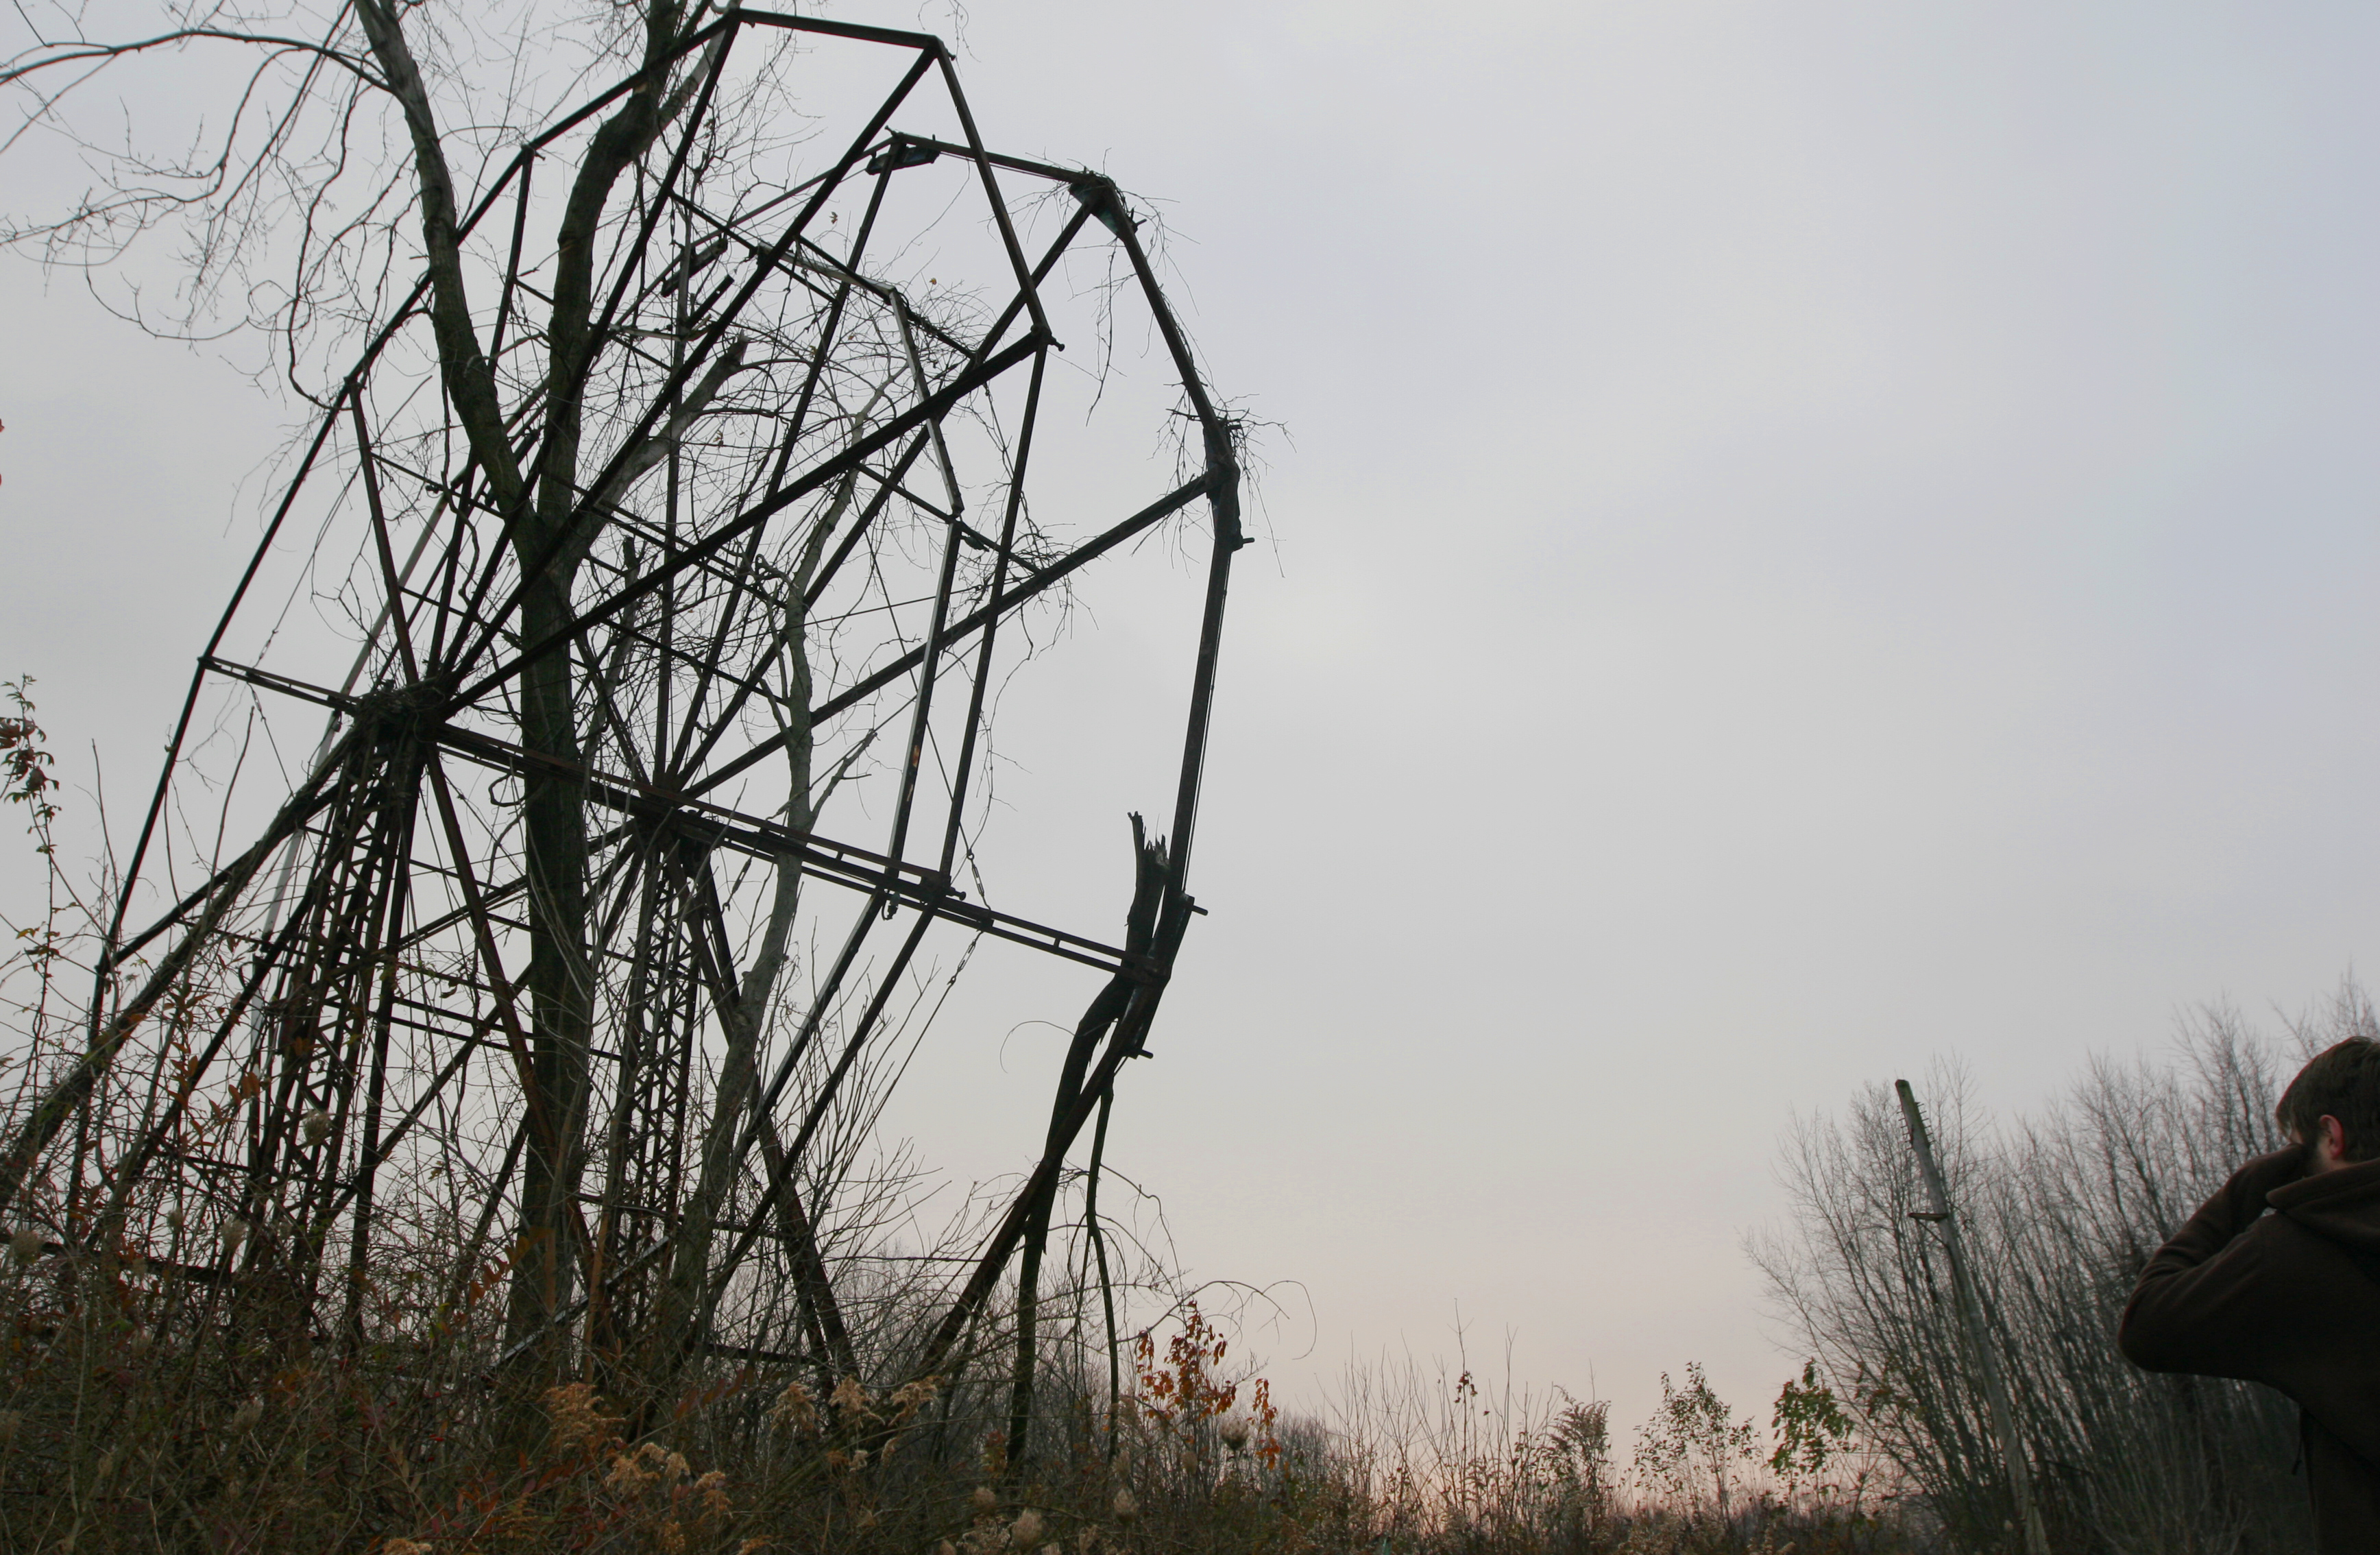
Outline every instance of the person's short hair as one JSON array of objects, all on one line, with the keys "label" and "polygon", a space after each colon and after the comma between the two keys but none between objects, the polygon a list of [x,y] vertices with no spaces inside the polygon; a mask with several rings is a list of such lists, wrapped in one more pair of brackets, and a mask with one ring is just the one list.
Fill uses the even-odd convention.
[{"label": "person's short hair", "polygon": [[2355,1036],[2337,1043],[2313,1059],[2286,1088],[2276,1111],[2281,1127],[2301,1142],[2313,1138],[2322,1116],[2338,1118],[2345,1136],[2341,1160],[2357,1162],[2380,1156],[2380,1041]]}]

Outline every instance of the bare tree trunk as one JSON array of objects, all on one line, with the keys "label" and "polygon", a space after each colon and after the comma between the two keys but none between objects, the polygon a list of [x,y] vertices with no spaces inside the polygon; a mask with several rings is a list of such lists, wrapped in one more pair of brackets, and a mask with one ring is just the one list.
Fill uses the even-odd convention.
[{"label": "bare tree trunk", "polygon": [[[554,766],[533,763],[523,784],[522,818],[530,936],[528,989],[532,1009],[531,1086],[535,1102],[554,1124],[551,1144],[533,1138],[524,1162],[522,1213],[510,1312],[511,1337],[522,1338],[569,1300],[572,1267],[565,1230],[570,1223],[580,1176],[593,988],[586,950],[587,827],[568,654],[558,651],[527,666],[521,686],[523,746],[535,755],[553,758]],[[532,586],[524,596],[523,634],[532,642],[565,627],[570,618],[567,581],[549,578]]]},{"label": "bare tree trunk", "polygon": [[[530,943],[528,981],[532,1012],[530,1103],[554,1122],[552,1144],[533,1143],[524,1164],[520,1221],[507,1328],[515,1342],[539,1331],[570,1299],[575,1263],[565,1230],[573,1221],[581,1173],[594,990],[587,939],[586,877],[589,848],[573,661],[565,646],[526,663],[519,685],[522,745],[532,758],[523,781],[522,820]],[[620,176],[650,147],[684,99],[666,98],[667,72],[656,68],[594,132],[572,186],[557,237],[541,446],[534,492],[523,492],[518,476],[493,480],[523,574],[520,630],[524,644],[550,643],[575,620],[572,595],[577,571],[600,528],[600,516],[582,511],[578,488],[584,401],[595,347],[592,289],[601,217]],[[490,372],[461,303],[459,259],[433,310],[444,374],[472,386]],[[655,0],[646,16],[646,65],[659,67],[677,46],[683,11],[670,0]],[[411,117],[425,185],[450,187],[425,106]],[[393,9],[368,25],[383,63],[405,50]],[[440,216],[425,198],[425,224],[436,269],[441,237],[453,249],[451,193]],[[473,426],[473,450],[504,443],[505,454],[482,453],[482,465],[511,465],[501,424],[490,434]],[[463,395],[454,395],[459,419],[474,423]],[[386,0],[364,0],[367,13],[379,12]]]}]

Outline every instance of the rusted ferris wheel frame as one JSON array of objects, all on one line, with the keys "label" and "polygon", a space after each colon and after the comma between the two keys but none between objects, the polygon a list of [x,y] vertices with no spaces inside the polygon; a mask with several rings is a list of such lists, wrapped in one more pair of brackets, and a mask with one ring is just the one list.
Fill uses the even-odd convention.
[{"label": "rusted ferris wheel frame", "polygon": [[[916,1376],[939,1369],[1024,1249],[1021,1354],[1029,1355],[1034,1265],[1065,1161],[1126,1061],[1142,1052],[1194,906],[1188,881],[1232,553],[1243,545],[1235,426],[1208,390],[1121,193],[1106,176],[988,151],[938,38],[767,12],[733,10],[685,40],[672,58],[703,57],[701,92],[603,308],[597,339],[639,303],[627,289],[668,214],[734,259],[605,468],[589,479],[552,551],[623,518],[607,496],[673,435],[674,420],[765,285],[800,284],[830,300],[767,495],[658,549],[651,565],[591,591],[559,631],[506,644],[540,563],[504,571],[520,510],[503,511],[465,476],[441,483],[379,453],[366,399],[375,364],[431,291],[427,273],[373,338],[320,422],[197,666],[108,926],[85,1051],[18,1121],[0,1165],[0,1211],[15,1200],[141,1026],[208,955],[237,967],[208,1035],[160,1085],[161,1107],[115,1164],[112,1211],[152,1174],[191,1169],[164,1158],[173,1125],[245,1028],[331,1012],[353,1037],[343,1061],[301,1036],[258,1104],[248,1161],[215,1164],[297,1195],[294,1221],[314,1254],[317,1308],[344,1303],[352,1326],[361,1288],[320,1289],[331,1233],[343,1223],[364,1258],[378,1172],[477,1051],[511,1061],[524,1113],[480,1220],[483,1235],[524,1145],[561,1151],[566,1125],[540,1110],[520,978],[504,969],[505,905],[527,886],[493,877],[459,815],[451,772],[461,766],[518,779],[556,761],[488,730],[523,673],[652,600],[732,565],[776,517],[836,487],[868,493],[799,601],[812,605],[892,500],[938,516],[941,559],[923,639],[809,708],[811,729],[905,682],[914,686],[889,837],[867,847],[720,803],[722,787],[785,748],[790,734],[733,745],[747,687],[706,718],[725,665],[672,640],[660,648],[694,667],[699,686],[650,771],[571,770],[646,901],[674,963],[628,957],[632,1002],[672,977],[672,1039],[693,1043],[704,1009],[724,1021],[742,976],[709,861],[730,854],[783,866],[855,893],[859,905],[788,1047],[736,1120],[733,1159],[763,1184],[722,1252],[707,1257],[687,1344],[708,1343],[720,1297],[759,1242],[780,1243],[813,1310],[808,1332],[822,1359],[848,1361],[829,1277],[793,1186],[815,1129],[928,929],[941,922],[1101,970],[1109,979],[1075,1029],[1038,1152],[907,1367]],[[1142,844],[1123,942],[1019,917],[968,899],[953,880],[999,631],[1023,607],[1204,497],[1212,528],[1170,831]],[[1123,255],[1199,432],[1196,473],[1068,551],[1028,557],[1018,549],[1019,508],[1052,336],[1038,288],[1093,226]],[[742,216],[707,211],[682,185],[690,150],[739,36],[771,29],[912,52],[911,67],[833,165]],[[327,710],[341,727],[254,842],[145,927],[128,927],[207,686],[228,682]],[[380,684],[330,686],[224,656],[231,627],[320,464],[344,442],[361,482],[382,608],[357,667],[379,653]],[[1014,295],[974,339],[930,323],[862,268],[868,233],[892,178],[946,157],[971,164],[1004,254]],[[860,294],[889,310],[915,373],[905,405],[822,457],[796,460],[804,421],[850,298]],[[964,520],[941,427],[969,399],[1021,374],[1027,388],[998,534]],[[625,79],[524,145],[460,225],[466,238],[513,200],[513,237],[492,340],[499,348],[518,292],[530,179],[540,152],[637,86],[650,70]],[[666,1235],[622,1255],[581,1219],[572,1233],[585,1289],[510,1345],[509,1359],[574,1323],[622,1322],[606,1302],[672,1248]],[[967,698],[941,836],[914,845],[934,696],[956,674]],[[909,921],[815,1095],[789,1090],[880,925]],[[399,994],[397,966],[437,936],[468,946],[468,1014]],[[1075,207],[1046,253],[1028,261],[1001,188],[1005,176],[1062,189]],[[856,177],[877,180],[855,246],[838,258],[808,235],[832,195]],[[679,1109],[669,1173],[684,1172],[685,1053],[646,1054],[658,1076],[636,1128]],[[958,141],[901,133],[892,122],[928,78],[939,78],[964,133]],[[392,1089],[387,1045],[400,1027],[453,1050],[410,1096]],[[402,563],[382,483],[409,479],[439,504]],[[285,872],[261,929],[229,927],[277,856]],[[971,609],[957,582],[963,547],[990,556],[990,585]],[[950,504],[939,509],[905,484],[918,466],[941,468]],[[422,881],[455,905],[428,924],[409,919]],[[958,365],[936,380],[916,341],[929,332]],[[137,990],[112,992],[115,977],[139,954],[157,957]],[[609,1052],[628,1098],[629,1032]],[[300,850],[311,857],[304,889],[285,901]],[[795,211],[768,236],[759,219],[789,205]],[[1018,1411],[1030,1407],[1029,1360],[1018,1379]],[[438,591],[412,585],[426,556]],[[789,1138],[780,1109],[803,1102]],[[617,880],[615,918],[633,893]]]}]

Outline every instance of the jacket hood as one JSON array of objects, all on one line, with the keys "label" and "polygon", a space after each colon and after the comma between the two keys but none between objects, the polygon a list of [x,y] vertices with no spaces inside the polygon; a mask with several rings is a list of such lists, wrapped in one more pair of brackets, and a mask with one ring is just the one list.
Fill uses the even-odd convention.
[{"label": "jacket hood", "polygon": [[2295,1181],[2271,1191],[2266,1197],[2270,1206],[2307,1231],[2350,1252],[2380,1258],[2380,1160],[2356,1163]]}]

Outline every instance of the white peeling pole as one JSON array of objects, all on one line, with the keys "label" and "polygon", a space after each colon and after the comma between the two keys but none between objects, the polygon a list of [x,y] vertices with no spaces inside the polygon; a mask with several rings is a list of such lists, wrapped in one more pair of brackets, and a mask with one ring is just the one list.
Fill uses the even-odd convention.
[{"label": "white peeling pole", "polygon": [[1942,1229],[1964,1328],[1976,1360],[1998,1441],[2002,1452],[2028,1555],[2049,1555],[2049,1549],[2034,1494],[2028,1456],[2016,1431],[2013,1411],[1978,1295],[1966,1262],[1956,1217],[1917,1101],[1907,1080],[1895,1081],[1909,1133],[1933,1206],[1932,1213],[1913,1213],[1912,1218],[1934,1221]]}]

